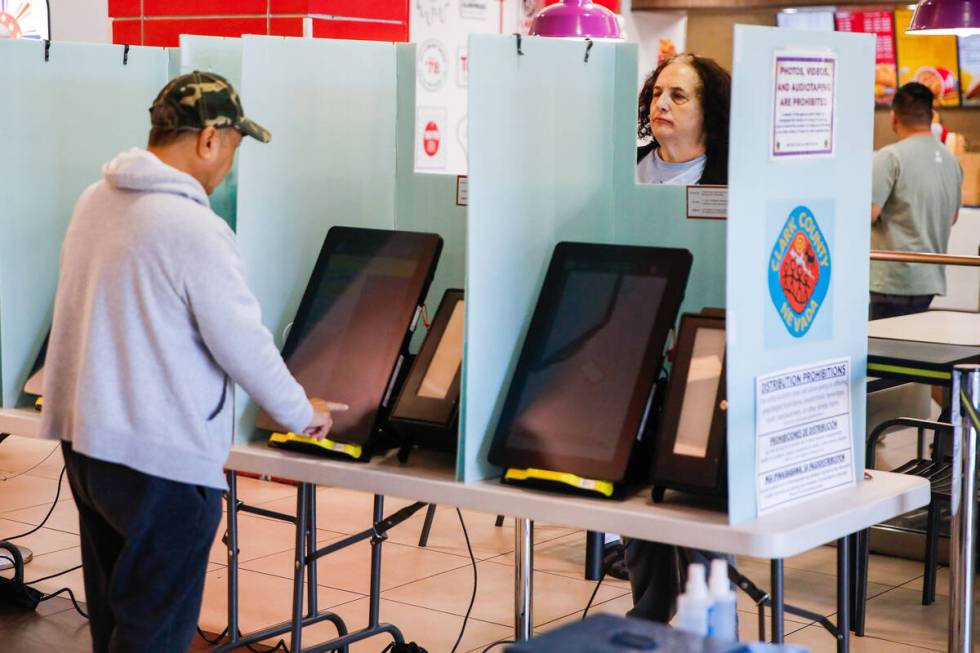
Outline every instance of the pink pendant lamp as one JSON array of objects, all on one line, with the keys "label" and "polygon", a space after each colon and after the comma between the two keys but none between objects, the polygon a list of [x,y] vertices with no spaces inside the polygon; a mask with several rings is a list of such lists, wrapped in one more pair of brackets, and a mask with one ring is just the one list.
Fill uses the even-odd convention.
[{"label": "pink pendant lamp", "polygon": [[907,33],[911,34],[934,35],[947,35],[966,36],[980,34],[980,0],[921,0],[916,7]]},{"label": "pink pendant lamp", "polygon": [[622,39],[618,18],[614,12],[589,0],[563,0],[541,10],[533,19],[529,31],[530,35],[563,38]]}]

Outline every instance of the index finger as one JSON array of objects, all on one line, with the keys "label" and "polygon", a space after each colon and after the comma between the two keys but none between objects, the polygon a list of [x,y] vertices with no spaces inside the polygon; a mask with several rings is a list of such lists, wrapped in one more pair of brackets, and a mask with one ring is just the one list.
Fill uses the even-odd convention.
[{"label": "index finger", "polygon": [[332,412],[341,412],[349,410],[350,406],[347,404],[328,401],[324,401],[326,409]]}]

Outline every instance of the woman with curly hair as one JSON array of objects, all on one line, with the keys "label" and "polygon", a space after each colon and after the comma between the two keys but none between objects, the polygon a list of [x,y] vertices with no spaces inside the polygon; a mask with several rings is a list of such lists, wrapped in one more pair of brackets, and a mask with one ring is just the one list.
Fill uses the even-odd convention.
[{"label": "woman with curly hair", "polygon": [[684,53],[665,60],[648,76],[639,95],[638,136],[641,141],[650,141],[638,149],[637,179],[640,183],[657,184],[727,184],[731,75],[712,59]]}]

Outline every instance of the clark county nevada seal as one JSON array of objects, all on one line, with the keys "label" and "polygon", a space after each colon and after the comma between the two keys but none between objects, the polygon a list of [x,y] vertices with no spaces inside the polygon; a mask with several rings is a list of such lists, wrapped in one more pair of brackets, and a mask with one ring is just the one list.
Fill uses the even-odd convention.
[{"label": "clark county nevada seal", "polygon": [[792,210],[780,232],[771,254],[768,266],[769,289],[772,302],[788,332],[796,338],[802,337],[809,331],[828,292],[832,266],[830,249],[813,212],[805,206],[801,205]]}]

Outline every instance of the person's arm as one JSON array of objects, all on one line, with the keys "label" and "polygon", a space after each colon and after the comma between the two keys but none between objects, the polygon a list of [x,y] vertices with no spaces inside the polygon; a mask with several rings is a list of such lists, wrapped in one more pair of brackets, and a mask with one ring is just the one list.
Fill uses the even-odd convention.
[{"label": "person's arm", "polygon": [[270,332],[262,323],[260,305],[246,283],[244,267],[230,228],[195,234],[194,242],[186,243],[183,284],[186,300],[195,318],[202,339],[220,367],[282,426],[293,433],[302,433],[309,428],[316,431],[310,435],[322,437],[329,426],[329,416],[314,410],[303,389],[288,370]]},{"label": "person's arm", "polygon": [[893,153],[887,150],[880,150],[873,155],[872,168],[872,190],[871,223],[874,224],[880,219],[882,211],[893,190],[899,174],[898,160]]}]

